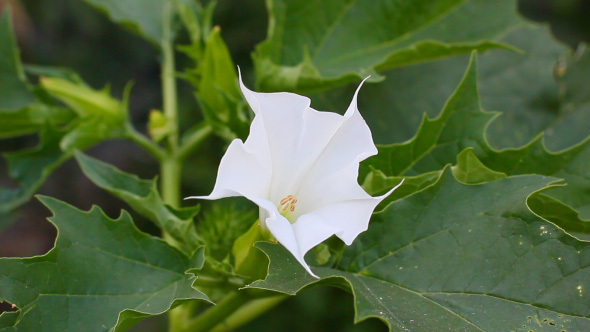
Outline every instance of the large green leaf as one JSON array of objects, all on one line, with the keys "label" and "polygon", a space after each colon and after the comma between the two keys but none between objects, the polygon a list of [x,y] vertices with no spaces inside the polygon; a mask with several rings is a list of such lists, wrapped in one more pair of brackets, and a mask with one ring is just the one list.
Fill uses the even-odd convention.
[{"label": "large green leaf", "polygon": [[[496,171],[509,175],[528,174],[533,173],[564,178],[569,186],[550,189],[545,193],[579,210],[583,219],[590,219],[590,169],[587,165],[590,157],[590,138],[572,148],[556,153],[549,152],[544,145],[541,135],[522,148],[499,150],[493,149],[486,140],[485,131],[488,124],[498,115],[481,110],[477,84],[476,65],[471,62],[463,79],[457,89],[447,102],[439,116],[432,120],[425,117],[416,135],[412,140],[402,143],[379,147],[379,154],[367,160],[366,164],[382,172],[384,177],[396,177],[421,174],[442,169],[446,164],[454,163],[457,153],[471,146],[475,154],[486,166]],[[364,167],[366,173],[369,167]]]},{"label": "large green leaf", "polygon": [[163,11],[165,4],[167,0],[83,0],[87,3],[106,13],[110,19],[134,32],[148,40],[154,44],[159,45],[162,39]]},{"label": "large green leaf", "polygon": [[123,172],[110,165],[81,153],[76,153],[76,158],[83,172],[93,183],[129,204],[133,209],[153,222],[160,228],[175,239],[187,253],[192,253],[200,242],[195,229],[193,218],[198,212],[200,208],[177,209],[170,207],[163,202],[157,190],[157,180],[143,180],[134,175]]},{"label": "large green leaf", "polygon": [[454,0],[414,1],[410,2],[397,0],[372,1],[364,0],[315,1],[301,0],[296,1],[270,0],[266,2],[270,15],[268,39],[258,47],[254,56],[259,89],[269,91],[306,91],[323,90],[346,84],[382,70],[455,55],[468,53],[473,50],[481,51],[503,46],[491,40],[522,22],[515,10],[516,3],[512,0],[476,0],[466,1]]},{"label": "large green leaf", "polygon": [[[312,268],[322,278],[319,282],[352,289],[355,298],[356,322],[371,317],[378,317],[387,323],[393,331],[584,331],[590,329],[590,302],[586,292],[590,284],[590,244],[574,239],[555,226],[533,215],[526,206],[527,197],[550,184],[556,179],[537,175],[516,176],[476,185],[464,185],[455,180],[448,167],[438,182],[422,191],[394,202],[373,218],[368,231],[360,235],[352,245],[346,249],[336,268]],[[269,255],[270,260],[269,275],[265,280],[253,283],[250,287],[269,289],[290,294],[317,281],[307,274],[285,249],[278,245],[262,243],[258,246]]]},{"label": "large green leaf", "polygon": [[58,237],[54,248],[45,255],[29,258],[0,258],[0,299],[13,303],[19,308],[19,315],[15,320],[15,314],[1,315],[0,328],[11,326],[3,321],[12,320],[14,331],[123,331],[144,317],[162,313],[185,300],[207,300],[207,296],[191,287],[196,277],[185,273],[188,269],[200,269],[204,261],[202,248],[198,250],[189,258],[164,242],[141,232],[135,227],[129,214],[124,211],[118,220],[109,219],[99,208],[95,207],[86,213],[62,202],[42,196],[41,201],[55,214],[50,220],[59,229]]},{"label": "large green leaf", "polygon": [[26,106],[34,102],[34,97],[27,86],[19,55],[19,51],[15,39],[11,21],[11,10],[5,9],[0,18],[0,110],[0,115],[7,110],[16,110]]},{"label": "large green leaf", "polygon": [[[574,78],[588,77],[588,69],[583,68],[586,61],[583,51],[573,57],[569,48],[554,39],[547,28],[527,24],[500,37],[498,41],[518,47],[523,52],[512,52],[501,50],[493,50],[479,56],[479,70],[478,81],[482,104],[486,110],[503,112],[488,127],[487,134],[491,144],[496,147],[513,147],[525,144],[547,128],[548,146],[554,150],[565,148],[585,138],[589,133],[583,121],[571,123],[566,130],[559,125],[562,118],[568,118],[568,114],[577,115],[580,119],[589,112],[584,110],[582,96],[589,94],[583,91],[587,85],[574,83]],[[468,57],[454,57],[449,59],[390,70],[384,73],[388,77],[383,83],[365,85],[359,96],[359,108],[372,129],[375,140],[379,143],[401,142],[412,137],[420,124],[422,114],[426,113],[431,117],[436,116],[460,80],[469,61]],[[350,95],[355,91],[356,85],[312,97],[318,109],[345,109]]]}]

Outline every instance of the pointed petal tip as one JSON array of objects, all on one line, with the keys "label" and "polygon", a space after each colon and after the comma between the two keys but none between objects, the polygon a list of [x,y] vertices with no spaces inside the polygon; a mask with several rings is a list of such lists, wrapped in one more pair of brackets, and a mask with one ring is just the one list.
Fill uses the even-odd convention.
[{"label": "pointed petal tip", "polygon": [[350,104],[345,114],[344,115],[345,117],[349,117],[356,112],[358,112],[357,101],[360,90],[363,85],[371,76],[369,75],[361,81],[354,94]]},{"label": "pointed petal tip", "polygon": [[391,194],[404,183],[405,179],[406,178],[402,179],[400,183],[398,184],[385,194],[381,196],[377,197],[380,200],[382,200],[387,197]]},{"label": "pointed petal tip", "polygon": [[316,279],[320,279],[321,278],[314,273],[313,272],[308,264],[306,264],[303,266],[308,273],[313,277]]},{"label": "pointed petal tip", "polygon": [[195,199],[210,200],[214,200],[223,197],[212,196],[214,195],[210,195],[206,196],[191,196],[183,198],[183,200]]}]

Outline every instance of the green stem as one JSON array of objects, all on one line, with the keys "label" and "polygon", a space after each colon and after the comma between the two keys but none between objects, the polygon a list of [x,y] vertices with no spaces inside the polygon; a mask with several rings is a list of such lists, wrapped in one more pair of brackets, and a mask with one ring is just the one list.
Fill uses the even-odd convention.
[{"label": "green stem", "polygon": [[246,304],[241,307],[228,317],[221,323],[215,326],[210,332],[225,332],[232,331],[256,318],[269,310],[289,297],[285,295],[279,295],[270,297],[254,300]]},{"label": "green stem", "polygon": [[289,296],[283,295],[276,295],[260,298],[254,298],[248,295],[247,291],[237,291],[228,295],[217,304],[189,322],[178,331],[183,332],[206,332],[204,331],[216,332],[231,331],[249,322],[285,300]]},{"label": "green stem", "polygon": [[177,155],[178,159],[182,161],[188,157],[199,145],[213,133],[213,129],[209,124],[205,124],[196,130],[184,141],[179,150]]},{"label": "green stem", "polygon": [[171,127],[169,135],[167,137],[167,154],[162,162],[161,169],[161,191],[164,202],[172,206],[177,207],[180,203],[181,165],[176,156],[178,141],[177,96],[175,70],[175,62],[173,46],[173,40],[171,27],[173,14],[172,7],[172,1],[168,0],[165,4],[163,10],[163,36],[161,46],[163,57],[161,71],[163,102],[163,110]]},{"label": "green stem", "polygon": [[195,281],[193,286],[197,286],[211,288],[222,288],[230,286],[236,289],[242,287],[246,284],[243,279],[238,277],[215,277],[199,274],[198,278]]},{"label": "green stem", "polygon": [[130,125],[129,125],[127,130],[126,137],[127,138],[136,143],[152,154],[158,161],[163,161],[165,158],[165,153],[162,148],[153,141],[149,139],[145,136],[138,132]]},{"label": "green stem", "polygon": [[189,332],[204,332],[209,330],[225,320],[228,316],[250,300],[248,296],[242,292],[237,291],[229,294],[215,305],[187,324],[182,331]]},{"label": "green stem", "polygon": [[[171,206],[176,207],[180,205],[181,185],[181,165],[176,155],[178,147],[177,96],[175,70],[175,62],[173,45],[172,26],[173,10],[172,5],[172,0],[167,0],[163,8],[163,20],[162,22],[163,32],[161,44],[162,56],[161,76],[162,82],[163,110],[168,122],[171,127],[170,132],[166,139],[166,153],[161,163],[161,191],[163,201]],[[191,305],[189,304],[181,305],[169,312],[169,331],[173,332],[180,331],[182,327],[192,314]],[[168,234],[164,233],[163,237],[174,246],[175,242]]]}]

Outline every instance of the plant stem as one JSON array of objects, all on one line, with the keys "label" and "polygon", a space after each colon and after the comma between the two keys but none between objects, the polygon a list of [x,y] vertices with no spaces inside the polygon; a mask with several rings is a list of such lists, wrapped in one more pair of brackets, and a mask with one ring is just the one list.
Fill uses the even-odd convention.
[{"label": "plant stem", "polygon": [[188,332],[204,332],[209,330],[225,320],[229,315],[237,310],[246,303],[251,300],[244,292],[238,291],[231,293],[224,298],[215,305],[194,319],[188,322],[181,331]]},{"label": "plant stem", "polygon": [[[178,140],[177,97],[175,70],[175,62],[173,46],[172,26],[173,10],[172,0],[167,0],[163,6],[162,35],[161,47],[162,53],[161,78],[162,82],[163,110],[168,122],[171,127],[170,132],[166,139],[166,153],[164,157],[161,161],[161,192],[163,201],[170,206],[177,207],[180,205],[181,173],[181,164],[177,158]],[[189,318],[192,313],[190,302],[189,304],[181,305],[169,312],[169,332],[181,331],[182,327]],[[168,234],[164,233],[163,237],[174,246],[174,241]]]},{"label": "plant stem", "polygon": [[270,297],[254,300],[242,306],[222,322],[209,331],[211,332],[224,332],[231,331],[251,321],[288,298],[286,295],[278,295]]},{"label": "plant stem", "polygon": [[128,128],[126,137],[132,141],[136,143],[152,154],[158,161],[162,162],[165,158],[165,153],[161,147],[154,142],[135,130],[130,124]]},{"label": "plant stem", "polygon": [[161,44],[162,53],[163,57],[161,71],[163,102],[163,110],[171,127],[169,135],[167,137],[167,155],[162,162],[161,169],[161,187],[162,197],[165,203],[175,207],[179,206],[180,200],[181,166],[176,156],[178,140],[177,99],[174,50],[173,51],[172,20],[173,13],[172,6],[172,1],[168,0],[164,5],[163,12],[163,36]]},{"label": "plant stem", "polygon": [[213,129],[209,124],[205,124],[199,128],[190,135],[182,145],[179,150],[177,156],[180,161],[185,159],[207,138],[213,133]]},{"label": "plant stem", "polygon": [[237,291],[228,295],[224,298],[216,305],[212,307],[199,316],[188,323],[181,331],[188,332],[223,331],[234,329],[246,323],[275,306],[288,297],[284,295],[279,295],[257,299],[253,299],[244,291]]}]

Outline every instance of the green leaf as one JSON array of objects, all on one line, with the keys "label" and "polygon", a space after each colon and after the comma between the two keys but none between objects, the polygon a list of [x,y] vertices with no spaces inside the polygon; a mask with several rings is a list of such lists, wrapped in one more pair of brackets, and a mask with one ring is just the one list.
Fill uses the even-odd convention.
[{"label": "green leaf", "polygon": [[477,184],[505,178],[506,174],[494,171],[488,168],[477,158],[473,152],[473,148],[467,148],[457,155],[457,162],[456,166],[451,167],[452,173],[457,180],[467,184]]},{"label": "green leaf", "polygon": [[60,144],[61,149],[65,151],[71,151],[75,149],[85,149],[105,140],[116,138],[124,138],[128,134],[130,125],[126,122],[128,118],[128,102],[132,85],[128,84],[125,89],[123,100],[119,101],[111,96],[108,88],[101,90],[94,90],[83,82],[57,78],[42,78],[40,81],[42,88],[54,97],[65,104],[79,116],[78,121],[73,122],[69,128],[69,132],[65,135]]},{"label": "green leaf", "polygon": [[417,193],[394,202],[373,218],[368,231],[361,234],[345,252],[336,268],[312,268],[321,277],[319,281],[309,276],[282,246],[265,243],[257,244],[270,258],[269,276],[263,281],[258,281],[249,286],[292,294],[312,283],[329,284],[351,289],[355,297],[356,322],[375,316],[387,323],[392,331],[530,331],[580,331],[590,329],[590,304],[586,290],[590,285],[590,244],[573,238],[554,225],[537,217],[527,209],[526,200],[532,193],[545,188],[556,179],[537,175],[516,176],[476,185],[463,184],[454,179],[448,167],[437,183]]},{"label": "green leaf", "polygon": [[383,195],[396,186],[403,180],[404,182],[402,186],[401,186],[383,200],[376,209],[377,211],[394,201],[412,194],[425,188],[436,182],[441,175],[441,171],[436,171],[425,173],[415,176],[410,176],[406,177],[400,176],[388,176],[378,170],[373,169],[365,178],[362,186],[370,195],[375,196]]},{"label": "green leaf", "polygon": [[[483,139],[482,128],[497,115],[481,111],[479,107],[479,100],[477,94],[477,80],[476,57],[472,55],[471,61],[461,82],[453,94],[448,100],[440,114],[436,119],[430,119],[424,114],[421,125],[413,139],[403,143],[383,146],[378,146],[379,154],[370,158],[364,163],[382,172],[387,176],[413,175],[441,169],[448,163],[452,163],[459,152],[472,145],[459,146],[457,136],[473,144],[475,138]],[[425,166],[415,169],[418,162],[425,164],[432,159],[436,166]],[[446,159],[439,160],[435,158],[440,152],[444,150]]]},{"label": "green leaf", "polygon": [[[436,182],[442,173],[441,171],[434,171],[425,173],[415,176],[406,177],[396,176],[387,176],[382,172],[378,170],[372,169],[365,179],[363,187],[367,192],[373,196],[384,194],[404,180],[403,186],[397,189],[380,203],[375,211],[380,211],[390,203],[404,197],[408,196],[429,186]],[[456,179],[467,184],[478,184],[504,178],[507,176],[504,173],[496,172],[486,167],[473,153],[472,148],[466,148],[457,157],[457,161],[456,165],[451,167],[451,170]]]},{"label": "green leaf", "polygon": [[60,142],[64,136],[63,132],[48,128],[40,132],[40,141],[39,145],[33,148],[12,153],[7,153],[3,155],[6,159],[8,163],[9,176],[18,183],[18,187],[14,188],[0,188],[0,214],[7,213],[12,210],[28,201],[51,173],[55,169],[72,155],[69,153],[63,153],[59,146]]},{"label": "green leaf", "polygon": [[199,207],[176,209],[165,204],[158,193],[156,179],[150,180],[143,180],[134,175],[123,172],[112,166],[77,151],[76,158],[83,172],[94,184],[126,202],[137,212],[147,218],[181,244],[181,248],[187,253],[192,253],[198,246],[200,242],[195,229],[193,218],[199,211]]},{"label": "green leaf", "polygon": [[158,46],[162,39],[163,11],[167,0],[126,0],[122,1],[118,0],[84,0],[84,1],[102,11],[109,16],[110,19],[126,28],[148,40]]},{"label": "green leaf", "polygon": [[51,105],[45,104],[41,102],[35,102],[24,107],[14,111],[0,111],[0,116],[2,120],[0,123],[0,138],[6,138],[24,135],[38,132],[47,126],[54,127],[62,126],[69,123],[75,118],[75,114],[68,109]]},{"label": "green leaf", "polygon": [[111,139],[126,138],[129,130],[126,123],[122,121],[112,121],[112,119],[99,116],[94,116],[84,119],[80,119],[72,124],[72,128],[63,138],[60,143],[60,148],[64,151],[70,153],[77,149],[82,150],[86,149],[103,141]]},{"label": "green leaf", "polygon": [[27,74],[35,75],[39,77],[46,77],[57,78],[69,81],[73,83],[77,83],[84,84],[83,80],[78,73],[71,69],[66,67],[27,64],[23,66]]},{"label": "green leaf", "polygon": [[[548,127],[554,132],[547,134],[549,147],[555,150],[564,148],[581,139],[588,135],[582,122],[565,130],[556,131],[558,119],[566,116],[564,92],[572,89],[579,90],[586,85],[566,86],[563,79],[556,80],[556,72],[573,74],[561,59],[571,57],[570,49],[553,38],[548,28],[526,24],[502,36],[496,41],[517,46],[522,52],[509,52],[502,50],[493,50],[479,55],[479,70],[478,81],[483,109],[504,113],[489,124],[487,135],[493,147],[509,147],[520,146],[527,143]],[[423,112],[433,119],[439,112],[461,79],[470,58],[461,56],[407,67],[393,69],[384,73],[388,78],[381,83],[365,85],[359,96],[359,108],[371,128],[376,142],[383,144],[405,141],[413,136],[420,124]],[[357,85],[312,97],[318,109],[345,109]],[[580,76],[589,75],[580,72]]]},{"label": "green leaf", "polygon": [[267,91],[289,91],[306,92],[324,90],[343,85],[383,70],[470,52],[475,49],[481,51],[505,46],[492,40],[521,22],[515,10],[516,2],[512,0],[493,1],[483,0],[462,1],[454,0],[421,1],[407,2],[395,0],[372,2],[368,3],[354,0],[342,0],[329,2],[301,0],[295,1],[273,0],[267,2],[270,19],[267,41],[258,46],[254,57],[259,89]]},{"label": "green leaf", "polygon": [[187,71],[184,76],[198,91],[196,96],[204,116],[207,121],[214,129],[217,134],[229,140],[239,137],[244,139],[248,134],[250,121],[248,112],[237,84],[238,79],[235,65],[227,47],[220,34],[220,29],[216,26],[208,37],[202,56],[192,48],[185,48],[185,52],[194,59],[199,67]]},{"label": "green leaf", "polygon": [[570,233],[577,237],[590,242],[590,220],[584,220],[580,219],[579,213],[569,206],[550,196],[541,193],[530,196],[526,203],[532,211],[543,218],[552,222],[566,230]]},{"label": "green leaf", "polygon": [[263,277],[266,272],[265,267],[266,258],[264,256],[260,251],[252,247],[254,243],[265,240],[265,237],[261,228],[260,223],[257,219],[248,230],[248,231],[237,238],[232,247],[232,253],[234,258],[235,272],[239,275],[251,277],[255,280]]},{"label": "green leaf", "polygon": [[40,84],[43,89],[56,98],[64,103],[81,117],[100,116],[104,116],[116,118],[124,118],[127,116],[126,103],[122,103],[111,96],[108,87],[101,91],[92,89],[83,82],[73,82],[67,79],[41,77]]},{"label": "green leaf", "polygon": [[195,277],[184,272],[189,269],[202,267],[204,259],[202,247],[190,258],[158,239],[141,232],[135,227],[129,214],[124,211],[117,220],[109,219],[97,206],[86,212],[80,211],[65,203],[46,197],[39,198],[55,215],[49,220],[59,229],[55,247],[45,255],[29,258],[0,258],[0,299],[16,304],[20,313],[14,326],[17,331],[123,331],[141,318],[162,313],[187,300],[208,300],[206,295],[192,288]]},{"label": "green leaf", "polygon": [[558,116],[552,119],[552,121],[546,128],[548,146],[554,150],[565,148],[579,142],[590,135],[590,128],[586,124],[590,123],[590,88],[587,83],[587,79],[590,74],[590,45],[583,43],[573,55],[569,55],[564,61],[560,62],[556,72],[559,78],[561,96]]},{"label": "green leaf", "polygon": [[473,147],[473,152],[485,166],[495,171],[511,175],[528,174],[532,173],[557,177],[565,179],[568,186],[553,188],[544,193],[580,211],[582,219],[590,219],[590,170],[587,166],[590,159],[590,138],[575,146],[557,153],[548,152],[540,135],[528,144],[520,148],[500,150],[493,149],[487,141],[485,131],[488,125],[497,115],[481,109],[477,83],[477,70],[473,58],[462,81],[445,105],[440,115],[436,118],[431,120],[425,117],[415,137],[408,142],[378,147],[380,154],[367,160],[364,166],[363,174],[367,174],[370,170],[369,166],[382,172],[384,177],[395,177],[410,176],[440,170],[446,165],[454,162],[457,154],[466,148]]},{"label": "green leaf", "polygon": [[19,312],[3,312],[0,316],[0,331],[3,332],[16,332],[16,331],[13,326],[17,323],[18,315],[19,317]]},{"label": "green leaf", "polygon": [[34,102],[35,98],[28,88],[19,55],[19,52],[14,35],[11,19],[11,13],[10,8],[6,8],[3,12],[0,18],[0,111],[0,115],[7,110],[17,110]]},{"label": "green leaf", "polygon": [[111,97],[106,90],[102,91],[93,90],[78,79],[71,81],[65,79],[43,78],[42,85],[50,93],[71,107],[73,111],[53,105],[53,100],[41,91],[37,91],[38,101],[16,111],[5,112],[0,123],[0,138],[31,133],[40,130],[40,144],[34,148],[3,155],[7,158],[10,177],[18,182],[18,188],[0,188],[0,214],[5,213],[28,201],[54,169],[71,157],[75,149],[84,149],[108,139],[128,137],[130,128],[127,119],[128,100],[130,89],[130,84],[125,91],[125,97],[122,102]]}]

